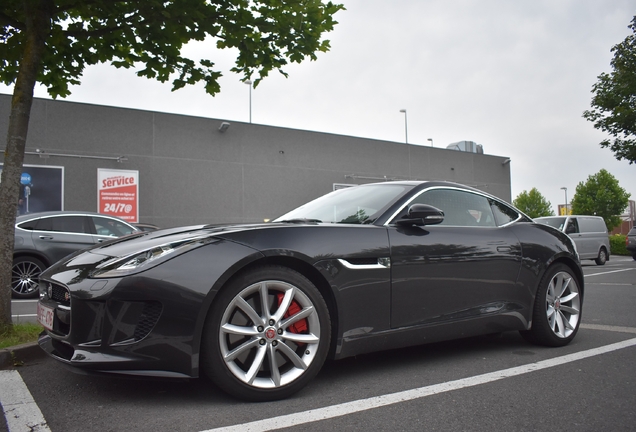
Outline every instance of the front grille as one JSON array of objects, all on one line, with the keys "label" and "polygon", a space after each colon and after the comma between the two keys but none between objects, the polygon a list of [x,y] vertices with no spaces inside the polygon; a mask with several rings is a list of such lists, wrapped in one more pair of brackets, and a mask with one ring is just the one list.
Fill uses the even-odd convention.
[{"label": "front grille", "polygon": [[45,284],[46,292],[47,296],[52,300],[56,302],[66,306],[70,306],[70,294],[69,290],[65,287],[61,285],[54,283],[48,282]]}]

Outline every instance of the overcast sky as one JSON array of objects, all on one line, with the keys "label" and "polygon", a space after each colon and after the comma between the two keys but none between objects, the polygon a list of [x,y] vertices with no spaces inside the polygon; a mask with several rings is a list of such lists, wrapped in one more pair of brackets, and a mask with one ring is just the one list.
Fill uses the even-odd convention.
[{"label": "overcast sky", "polygon": [[[612,152],[597,145],[606,136],[582,118],[582,112],[590,107],[591,89],[601,72],[610,72],[611,48],[632,32],[627,27],[636,12],[635,0],[340,0],[348,10],[337,13],[337,28],[327,35],[332,47],[331,52],[318,54],[318,61],[288,66],[289,79],[275,72],[252,91],[252,119],[255,123],[400,142],[405,140],[403,108],[408,112],[408,142],[420,145],[446,146],[454,141],[471,140],[483,145],[485,154],[511,157],[512,197],[535,186],[552,204],[554,210],[565,201],[563,187],[567,187],[570,202],[577,184],[604,168],[636,199],[636,165],[615,160]],[[186,46],[191,56],[211,58],[223,73],[221,93],[213,98],[205,94],[202,84],[172,93],[169,85],[136,77],[133,72],[104,65],[87,68],[80,86],[71,87],[72,95],[66,100],[249,122],[249,88],[230,72],[235,52],[215,50],[213,41]],[[36,88],[36,97],[48,97],[44,88]],[[13,89],[0,85],[0,93],[11,93]]]}]

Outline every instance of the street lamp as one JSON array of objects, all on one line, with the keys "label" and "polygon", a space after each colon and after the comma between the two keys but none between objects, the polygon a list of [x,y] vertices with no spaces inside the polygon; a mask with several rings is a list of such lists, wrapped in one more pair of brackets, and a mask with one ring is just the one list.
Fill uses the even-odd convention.
[{"label": "street lamp", "polygon": [[564,190],[565,194],[565,215],[569,214],[568,213],[568,204],[567,191],[567,187],[562,187],[559,189]]},{"label": "street lamp", "polygon": [[252,123],[252,81],[250,80],[248,80],[244,82],[246,85],[249,85],[249,123]]},{"label": "street lamp", "polygon": [[405,128],[405,143],[409,144],[408,143],[408,134],[407,115],[407,110],[405,109],[401,109],[400,112],[403,113],[404,113],[405,117],[404,116]]},{"label": "street lamp", "polygon": [[429,141],[431,146],[432,148],[433,146],[433,140],[432,138],[428,138],[427,141]]}]

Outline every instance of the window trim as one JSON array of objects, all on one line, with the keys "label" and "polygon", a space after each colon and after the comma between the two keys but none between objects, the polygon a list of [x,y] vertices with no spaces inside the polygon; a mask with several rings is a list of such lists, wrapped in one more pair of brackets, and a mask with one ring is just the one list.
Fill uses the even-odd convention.
[{"label": "window trim", "polygon": [[496,201],[514,210],[518,214],[517,218],[505,224],[501,225],[496,225],[496,217],[495,220],[495,226],[477,226],[449,225],[442,225],[448,227],[477,228],[485,229],[483,228],[491,229],[505,227],[519,221],[524,217],[523,213],[499,199],[493,196],[483,192],[450,186],[431,186],[420,191],[407,200],[401,207],[390,216],[384,224],[384,226],[396,226],[394,221],[400,213],[404,210],[417,198],[422,194],[429,191],[441,189],[444,190],[454,190],[469,193],[480,196],[487,199]]}]

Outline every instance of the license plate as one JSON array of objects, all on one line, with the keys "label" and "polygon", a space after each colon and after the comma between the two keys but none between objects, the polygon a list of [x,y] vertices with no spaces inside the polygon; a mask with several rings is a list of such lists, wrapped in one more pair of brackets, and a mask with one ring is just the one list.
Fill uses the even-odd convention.
[{"label": "license plate", "polygon": [[43,305],[38,302],[37,307],[37,318],[38,322],[48,330],[52,330],[53,328],[54,313],[54,309]]}]

